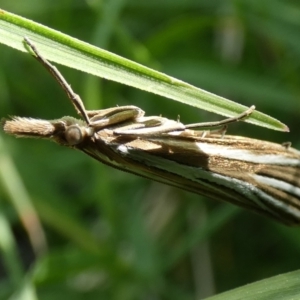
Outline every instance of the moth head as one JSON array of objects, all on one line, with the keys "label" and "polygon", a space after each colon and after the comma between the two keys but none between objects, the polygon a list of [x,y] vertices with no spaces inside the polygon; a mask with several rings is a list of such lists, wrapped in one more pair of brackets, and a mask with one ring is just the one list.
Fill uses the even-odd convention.
[{"label": "moth head", "polygon": [[56,129],[51,138],[55,140],[57,143],[68,146],[74,146],[78,145],[83,142],[86,138],[91,136],[94,132],[84,121],[76,119],[72,117],[64,117],[60,119],[52,121]]},{"label": "moth head", "polygon": [[2,120],[2,125],[5,132],[9,134],[14,135],[18,137],[37,138],[41,138],[53,140],[58,143],[62,145],[70,146],[74,146],[79,144],[84,141],[85,137],[89,137],[93,134],[93,130],[84,121],[69,117],[64,117],[60,119],[50,121],[30,118],[14,117],[10,120]]}]

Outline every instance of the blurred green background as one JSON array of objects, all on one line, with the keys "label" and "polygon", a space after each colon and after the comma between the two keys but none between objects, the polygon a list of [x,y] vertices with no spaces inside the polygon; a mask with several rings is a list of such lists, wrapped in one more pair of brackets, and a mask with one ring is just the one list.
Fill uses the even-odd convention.
[{"label": "blurred green background", "polygon": [[[28,294],[33,299],[162,299],[201,299],[255,281],[300,268],[299,254],[300,248],[299,229],[286,227],[226,203],[217,202],[109,168],[81,153],[41,140],[22,140],[7,136],[1,132],[0,139],[0,299],[20,299]],[[291,133],[280,133],[242,123],[230,126],[228,133],[280,142],[291,141],[294,147],[300,149],[298,129],[300,125],[300,5],[298,1],[260,0],[154,0],[150,1],[124,0],[80,0],[42,1],[0,0],[0,7],[168,74],[214,93],[248,106],[255,104],[259,110],[279,119],[290,127]],[[0,117],[14,115],[50,119],[76,114],[60,87],[33,58],[0,44]],[[60,70],[76,92],[80,94],[88,109],[97,109],[120,105],[138,105],[149,115],[161,115],[174,119],[179,113],[183,123],[218,120],[218,116],[150,94],[59,66]]]}]

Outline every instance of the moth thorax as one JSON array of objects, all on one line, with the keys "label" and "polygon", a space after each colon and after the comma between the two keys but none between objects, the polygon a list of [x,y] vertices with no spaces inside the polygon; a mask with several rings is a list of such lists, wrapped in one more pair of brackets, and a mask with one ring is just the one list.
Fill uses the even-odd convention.
[{"label": "moth thorax", "polygon": [[67,126],[65,133],[65,137],[69,145],[76,145],[82,142],[84,138],[85,134],[85,132],[84,128],[83,128],[78,125],[72,125],[68,127]]}]

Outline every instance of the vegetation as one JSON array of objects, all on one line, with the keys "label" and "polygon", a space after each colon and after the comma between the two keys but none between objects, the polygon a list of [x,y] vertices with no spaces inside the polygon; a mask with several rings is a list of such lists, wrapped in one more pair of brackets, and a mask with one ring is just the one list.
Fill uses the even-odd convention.
[{"label": "vegetation", "polygon": [[[40,140],[17,140],[1,133],[0,138],[0,299],[75,299],[176,299],[181,300],[200,299],[270,277],[299,269],[298,253],[300,248],[299,229],[289,228],[226,203],[219,203],[104,166],[81,153]],[[222,0],[157,1],[113,0],[105,2],[95,1],[17,1],[1,0],[1,8],[17,14],[93,44],[221,96],[248,106],[254,104],[260,111],[273,116],[289,126],[291,134],[273,131],[248,124],[233,124],[228,133],[279,142],[291,141],[294,147],[300,149],[298,130],[299,117],[300,7],[296,1],[263,0],[226,1]],[[32,57],[0,44],[0,107],[1,117],[13,115],[52,119],[75,114],[73,108],[59,87]],[[128,104],[140,106],[150,115],[161,115],[174,119],[179,114],[182,121],[188,123],[220,119],[221,117],[139,90],[60,66],[61,71],[77,93],[81,95],[88,110]],[[289,282],[276,297],[290,297],[300,291],[290,286],[299,279],[299,271],[260,285],[261,293],[268,287],[279,287],[281,282]],[[274,291],[267,291],[262,299],[276,299]],[[217,299],[242,299],[237,296],[221,296]],[[247,293],[254,294],[250,286]],[[283,289],[289,287],[290,295]]]}]

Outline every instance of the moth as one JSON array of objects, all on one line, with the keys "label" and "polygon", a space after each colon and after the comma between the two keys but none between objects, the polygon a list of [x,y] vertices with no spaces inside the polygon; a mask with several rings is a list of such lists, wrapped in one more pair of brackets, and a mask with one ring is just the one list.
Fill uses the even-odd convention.
[{"label": "moth", "polygon": [[[237,136],[224,135],[223,127],[247,117],[255,109],[254,105],[240,115],[217,122],[200,123],[185,125],[181,122],[157,116],[145,116],[143,110],[135,106],[124,106],[98,110],[86,110],[80,97],[74,92],[58,70],[43,57],[29,39],[25,37],[24,44],[37,60],[42,63],[60,84],[82,119],[67,117],[55,120],[45,120],[17,117],[2,121],[3,128],[6,133],[21,137],[45,138],[56,142],[61,145],[80,150],[97,160],[112,167],[173,186],[218,200],[226,201],[272,218],[287,225],[300,225],[300,152],[287,145],[282,145],[260,140]],[[203,131],[207,127],[217,128],[221,126],[221,131]]]}]

